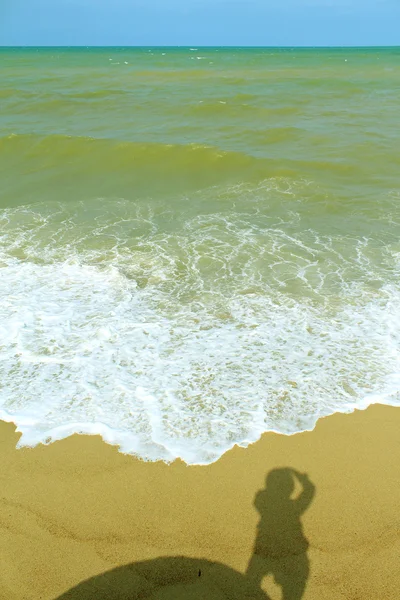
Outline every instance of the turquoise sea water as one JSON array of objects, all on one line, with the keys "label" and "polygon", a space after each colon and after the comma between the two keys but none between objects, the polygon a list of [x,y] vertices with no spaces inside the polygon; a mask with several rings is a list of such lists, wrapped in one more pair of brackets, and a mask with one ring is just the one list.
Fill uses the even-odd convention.
[{"label": "turquoise sea water", "polygon": [[17,423],[27,446],[58,439],[76,432],[99,433],[125,451],[151,460],[181,457],[188,463],[212,462],[235,443],[246,445],[268,430],[291,433],[313,427],[318,417],[378,402],[400,403],[400,297],[399,268],[400,138],[398,133],[400,49],[155,48],[29,49],[2,48],[0,56],[0,417]]}]

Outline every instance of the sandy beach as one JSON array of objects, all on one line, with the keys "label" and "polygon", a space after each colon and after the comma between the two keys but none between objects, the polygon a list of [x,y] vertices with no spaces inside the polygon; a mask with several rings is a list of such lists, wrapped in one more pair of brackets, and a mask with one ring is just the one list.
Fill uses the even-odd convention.
[{"label": "sandy beach", "polygon": [[[6,600],[54,600],[64,594],[66,599],[91,598],[281,598],[282,581],[289,599],[322,600],[335,599],[398,598],[400,583],[398,560],[400,553],[400,409],[377,405],[350,415],[336,415],[319,420],[315,430],[288,437],[269,433],[247,449],[235,448],[211,466],[189,467],[182,463],[146,463],[120,453],[97,437],[75,436],[49,446],[15,450],[18,437],[12,424],[1,423],[1,555],[0,598]],[[241,596],[240,587],[253,576],[253,582]],[[255,580],[257,576],[264,592],[257,597]],[[253,565],[246,578],[244,574],[254,551]]]},{"label": "sandy beach", "polygon": [[[15,1],[5,13],[14,15],[3,31],[22,30],[10,46],[0,46],[0,349],[0,418],[13,419],[18,426],[0,421],[0,600],[398,600],[400,596],[400,407],[378,405],[346,415],[352,407],[364,408],[369,401],[400,403],[399,356],[400,341],[399,166],[399,49],[384,32],[382,1],[361,46],[355,43],[367,16],[330,1],[324,9],[276,7],[260,6],[260,19],[244,0],[208,2],[187,3],[168,29],[169,4],[154,20],[150,2],[115,1],[102,23],[98,5],[108,3],[31,0],[27,12]],[[192,24],[203,23],[206,40],[215,35],[216,45],[200,44],[181,20],[186,43],[178,45],[178,16],[191,15]],[[323,414],[314,431],[288,436],[282,434],[312,427]],[[237,36],[227,45],[233,18],[238,24]],[[389,7],[385,19],[392,28],[397,21]],[[258,47],[252,20],[263,31]],[[142,46],[137,35],[154,35],[152,39]],[[29,447],[17,448],[20,433]],[[148,15],[139,28],[137,14]]]}]

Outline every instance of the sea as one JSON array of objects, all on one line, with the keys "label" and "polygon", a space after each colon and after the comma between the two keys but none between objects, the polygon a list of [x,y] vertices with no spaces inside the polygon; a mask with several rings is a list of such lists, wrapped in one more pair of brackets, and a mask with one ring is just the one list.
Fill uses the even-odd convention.
[{"label": "sea", "polygon": [[0,419],[15,423],[22,434],[18,446],[44,445],[76,433],[97,434],[124,452],[148,461],[181,459],[188,464],[210,464],[235,445],[246,447],[268,431],[289,434],[313,429],[319,417],[362,409],[373,403],[400,405],[400,48],[108,48],[0,48]]}]

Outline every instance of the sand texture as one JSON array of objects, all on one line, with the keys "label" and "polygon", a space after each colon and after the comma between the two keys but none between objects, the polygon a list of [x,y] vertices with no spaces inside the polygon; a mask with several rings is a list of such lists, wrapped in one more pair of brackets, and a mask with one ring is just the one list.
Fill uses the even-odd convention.
[{"label": "sand texture", "polygon": [[214,465],[190,468],[178,461],[173,464],[145,463],[120,453],[97,437],[75,436],[49,446],[15,450],[18,437],[12,424],[0,423],[1,467],[0,524],[0,600],[114,600],[118,599],[201,600],[237,599],[334,600],[398,599],[400,595],[400,409],[378,405],[350,415],[336,415],[320,420],[314,431],[287,437],[268,433],[248,449],[234,448]]}]

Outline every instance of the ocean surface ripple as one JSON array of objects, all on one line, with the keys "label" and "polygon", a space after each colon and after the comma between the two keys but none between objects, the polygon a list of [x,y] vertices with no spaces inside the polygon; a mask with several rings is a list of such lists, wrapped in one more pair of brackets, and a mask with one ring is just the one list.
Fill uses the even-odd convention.
[{"label": "ocean surface ripple", "polygon": [[267,430],[289,434],[313,428],[318,418],[337,412],[349,412],[376,402],[400,404],[400,345],[399,142],[393,131],[397,110],[395,75],[400,70],[400,54],[394,50],[283,51],[202,49],[196,62],[190,49],[165,49],[165,55],[145,49],[50,50],[1,50],[0,72],[3,80],[0,149],[0,418],[15,422],[22,433],[19,445],[46,444],[76,432],[94,434],[143,459],[172,461],[179,456],[190,465],[213,462],[235,444],[246,446]]}]

